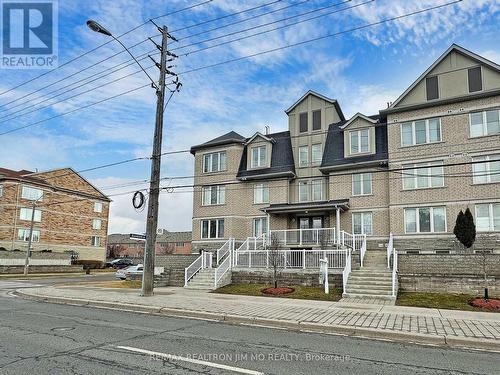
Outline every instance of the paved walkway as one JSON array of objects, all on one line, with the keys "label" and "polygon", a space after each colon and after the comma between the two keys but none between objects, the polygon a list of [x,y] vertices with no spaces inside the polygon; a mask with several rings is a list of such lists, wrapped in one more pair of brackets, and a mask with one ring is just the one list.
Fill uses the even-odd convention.
[{"label": "paved walkway", "polygon": [[153,297],[139,297],[139,290],[109,289],[81,286],[51,287],[24,289],[18,291],[36,298],[44,297],[53,302],[74,302],[84,305],[115,307],[122,309],[139,310],[155,313],[209,318],[243,323],[247,321],[258,324],[313,330],[325,332],[336,332],[355,335],[399,339],[406,341],[462,345],[473,347],[485,347],[500,351],[500,314],[494,313],[431,309],[356,303],[301,300],[280,298],[243,296],[208,293],[203,291],[180,288],[157,288]]}]

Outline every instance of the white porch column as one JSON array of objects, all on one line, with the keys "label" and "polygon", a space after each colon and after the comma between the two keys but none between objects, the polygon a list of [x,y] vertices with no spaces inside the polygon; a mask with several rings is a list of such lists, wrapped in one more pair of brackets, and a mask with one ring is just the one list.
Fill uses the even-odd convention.
[{"label": "white porch column", "polygon": [[340,209],[341,208],[337,207],[336,212],[336,226],[337,240],[337,244],[340,245],[341,237],[340,220]]}]

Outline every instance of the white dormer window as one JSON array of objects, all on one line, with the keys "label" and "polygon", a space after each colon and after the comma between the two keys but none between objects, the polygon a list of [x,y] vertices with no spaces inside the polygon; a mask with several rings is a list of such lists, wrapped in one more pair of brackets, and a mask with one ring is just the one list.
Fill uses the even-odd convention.
[{"label": "white dormer window", "polygon": [[251,168],[257,168],[264,167],[266,163],[266,146],[257,146],[259,147],[255,147],[251,148]]},{"label": "white dormer window", "polygon": [[227,166],[227,161],[226,152],[225,151],[221,152],[218,152],[206,154],[203,157],[203,172],[206,173],[225,171]]},{"label": "white dormer window", "polygon": [[350,153],[352,154],[365,153],[369,152],[369,129],[363,129],[349,132],[350,140]]}]

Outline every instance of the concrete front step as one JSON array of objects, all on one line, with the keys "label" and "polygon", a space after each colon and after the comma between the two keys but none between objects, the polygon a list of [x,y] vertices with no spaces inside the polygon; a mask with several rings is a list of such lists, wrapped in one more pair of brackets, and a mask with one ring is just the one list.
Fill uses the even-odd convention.
[{"label": "concrete front step", "polygon": [[350,275],[358,277],[363,277],[388,278],[392,279],[392,274],[383,272],[377,272],[357,271],[352,271]]},{"label": "concrete front step", "polygon": [[378,298],[380,299],[393,301],[397,298],[391,296],[383,295],[363,294],[357,293],[343,293],[342,296],[344,298]]},{"label": "concrete front step", "polygon": [[[369,289],[371,291],[376,291],[385,294],[385,292],[391,292],[392,294],[392,285],[388,286],[384,285],[376,285],[370,284]],[[366,290],[367,286],[365,285],[353,284],[348,282],[346,290],[349,291]]]},{"label": "concrete front step", "polygon": [[346,292],[349,293],[359,294],[372,295],[376,295],[391,296],[392,294],[392,289],[384,290],[365,289],[359,288],[346,288]]}]

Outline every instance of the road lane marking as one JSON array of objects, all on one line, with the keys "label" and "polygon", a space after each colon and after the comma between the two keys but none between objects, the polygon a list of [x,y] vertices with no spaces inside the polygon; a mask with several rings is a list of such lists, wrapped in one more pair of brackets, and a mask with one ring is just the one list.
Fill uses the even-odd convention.
[{"label": "road lane marking", "polygon": [[254,375],[264,375],[264,373],[257,371],[236,367],[221,364],[205,361],[184,357],[176,355],[158,352],[137,348],[125,346],[116,346],[117,348],[133,352],[155,356],[160,358],[164,358],[168,360],[180,361],[187,362],[204,366],[212,367],[235,372],[243,374]]}]

